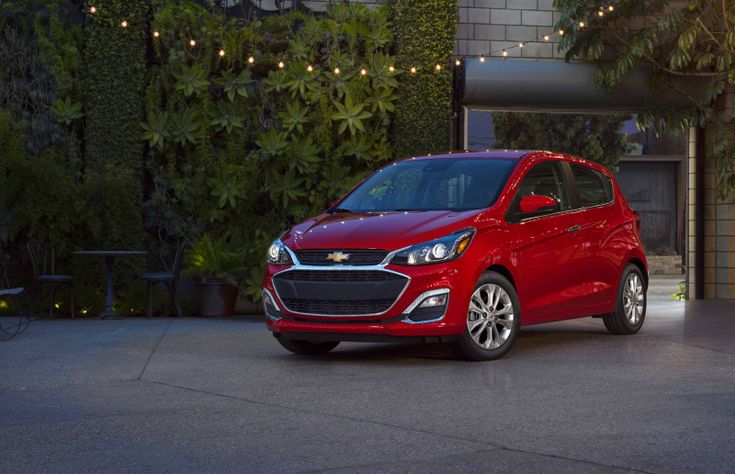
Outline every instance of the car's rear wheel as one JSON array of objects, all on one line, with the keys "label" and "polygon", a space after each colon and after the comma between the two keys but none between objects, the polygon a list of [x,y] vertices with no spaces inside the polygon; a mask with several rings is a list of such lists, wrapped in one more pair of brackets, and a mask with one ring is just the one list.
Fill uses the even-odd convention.
[{"label": "car's rear wheel", "polygon": [[616,308],[614,312],[604,316],[603,321],[608,331],[613,334],[633,334],[639,331],[643,324],[645,318],[647,298],[646,295],[647,288],[641,271],[636,265],[630,264],[625,269],[621,277],[619,284],[616,301]]},{"label": "car's rear wheel", "polygon": [[465,358],[472,360],[492,360],[502,357],[511,349],[520,329],[520,306],[516,291],[506,277],[494,272],[486,272],[479,280],[471,297],[466,317],[466,324],[465,331],[457,344],[459,354]]},{"label": "car's rear wheel", "polygon": [[276,338],[284,348],[298,355],[317,355],[324,354],[329,352],[339,345],[339,341],[312,342],[300,340],[295,340],[283,337]]}]

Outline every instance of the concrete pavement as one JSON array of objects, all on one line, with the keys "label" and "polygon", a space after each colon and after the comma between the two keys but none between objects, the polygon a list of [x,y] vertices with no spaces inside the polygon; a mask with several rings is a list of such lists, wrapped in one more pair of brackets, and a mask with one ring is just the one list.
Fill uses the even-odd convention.
[{"label": "concrete pavement", "polygon": [[285,352],[259,322],[241,320],[171,319],[103,321],[35,321],[23,335],[0,346],[0,472],[300,472],[323,471],[350,472],[733,472],[735,453],[735,301],[675,302],[665,282],[650,300],[646,324],[637,336],[609,336],[600,320],[588,319],[528,327],[507,357],[495,362],[473,363],[455,360],[443,345],[344,344],[325,357],[298,357]]}]

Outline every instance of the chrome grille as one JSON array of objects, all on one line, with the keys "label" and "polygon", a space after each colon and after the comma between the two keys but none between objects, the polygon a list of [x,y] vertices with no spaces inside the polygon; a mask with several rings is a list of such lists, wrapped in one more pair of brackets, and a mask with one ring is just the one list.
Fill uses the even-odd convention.
[{"label": "chrome grille", "polygon": [[[304,265],[317,265],[321,266],[344,265],[356,266],[377,265],[381,263],[386,257],[388,252],[384,250],[364,249],[302,249],[295,252],[300,263]],[[341,262],[335,262],[327,258],[331,253],[340,253],[349,255],[348,259]]]}]

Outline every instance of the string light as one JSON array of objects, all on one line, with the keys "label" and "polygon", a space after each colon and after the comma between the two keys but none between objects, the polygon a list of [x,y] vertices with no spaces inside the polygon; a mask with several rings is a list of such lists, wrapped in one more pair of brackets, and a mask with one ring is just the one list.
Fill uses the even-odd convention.
[{"label": "string light", "polygon": [[520,47],[518,48],[522,48],[524,47],[524,43],[522,42],[520,42],[518,46]]},{"label": "string light", "polygon": [[225,55],[225,50],[223,49],[221,49],[218,54],[219,54],[220,57],[224,57]]},{"label": "string light", "polygon": [[283,61],[279,61],[278,64],[279,69],[283,69],[285,66],[285,65]]},{"label": "string light", "polygon": [[339,67],[335,67],[333,71],[335,75],[339,75],[340,74],[340,70]]},{"label": "string light", "polygon": [[559,35],[562,36],[564,35],[564,30],[562,29],[561,28],[558,32]]},{"label": "string light", "polygon": [[252,56],[249,56],[247,60],[248,63],[250,64],[254,64],[255,60],[256,59]]},{"label": "string light", "polygon": [[484,55],[480,55],[480,58],[479,59],[481,63],[484,63],[485,61],[485,57]]},{"label": "string light", "polygon": [[610,12],[614,11],[614,7],[613,5],[609,5],[608,8],[608,9]]},{"label": "string light", "polygon": [[440,64],[436,64],[435,67],[436,71],[441,71],[442,67]]},{"label": "string light", "polygon": [[461,67],[461,60],[459,59],[458,58],[455,62],[455,66],[459,67],[460,65]]},{"label": "string light", "polygon": [[597,13],[599,17],[603,17],[604,16],[604,12],[603,10],[599,10]]},{"label": "string light", "polygon": [[504,57],[508,57],[508,53],[504,48],[502,51],[502,56]]},{"label": "string light", "polygon": [[579,24],[580,29],[584,28],[585,27],[585,23],[584,21],[580,21]]},{"label": "string light", "polygon": [[128,22],[126,20],[122,20],[120,24],[120,25],[122,28],[126,28],[128,26]]},{"label": "string light", "polygon": [[549,41],[550,39],[549,35],[544,35],[543,39],[545,40],[543,41]]},{"label": "string light", "polygon": [[95,6],[90,6],[88,10],[90,14],[95,14],[97,10]]},{"label": "string light", "polygon": [[411,66],[410,71],[412,74],[416,74],[417,70],[416,67],[412,67]]},{"label": "string light", "polygon": [[360,74],[363,76],[367,75],[367,70],[364,68],[363,67],[360,71]]},{"label": "string light", "polygon": [[312,65],[308,65],[306,69],[309,72],[313,72],[313,67]]},{"label": "string light", "polygon": [[157,38],[161,35],[160,34],[158,31],[154,31],[153,33],[153,37],[156,38]]},{"label": "string light", "polygon": [[388,68],[391,73],[395,71],[395,67],[392,65],[390,65],[389,68]]},{"label": "string light", "polygon": [[196,41],[194,39],[190,39],[189,44],[192,47],[196,46]]}]

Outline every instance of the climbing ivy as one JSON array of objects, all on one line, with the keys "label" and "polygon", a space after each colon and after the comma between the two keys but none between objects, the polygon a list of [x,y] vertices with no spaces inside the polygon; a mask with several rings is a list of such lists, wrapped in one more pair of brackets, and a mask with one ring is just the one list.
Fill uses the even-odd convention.
[{"label": "climbing ivy", "polygon": [[[447,67],[454,49],[455,32],[457,27],[457,0],[396,0],[393,4],[392,15],[393,29],[396,35],[395,47],[398,65],[417,64],[417,74],[411,74],[406,71],[401,76],[396,101],[396,109],[393,136],[396,152],[400,157],[444,150],[450,148],[452,103],[452,71]],[[438,72],[433,69],[437,63],[443,66]]]},{"label": "climbing ivy", "polygon": [[[84,77],[85,149],[86,179],[92,187],[90,204],[96,216],[90,223],[91,230],[98,240],[98,245],[109,247],[138,248],[142,240],[142,218],[140,212],[143,203],[142,194],[143,144],[140,139],[140,122],[143,117],[148,15],[148,2],[144,0],[96,0],[86,6],[84,58]],[[94,14],[89,10],[94,5]]]}]

